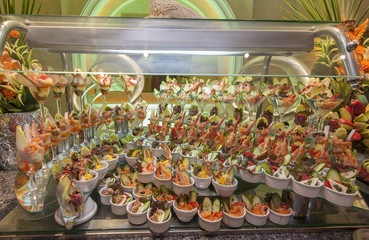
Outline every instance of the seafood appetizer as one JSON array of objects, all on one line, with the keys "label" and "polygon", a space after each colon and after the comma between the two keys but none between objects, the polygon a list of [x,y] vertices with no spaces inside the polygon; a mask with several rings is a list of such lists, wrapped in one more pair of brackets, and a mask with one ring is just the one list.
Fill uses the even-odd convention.
[{"label": "seafood appetizer", "polygon": [[137,188],[136,193],[136,195],[138,195],[142,197],[151,195],[152,193],[152,185],[151,183],[145,184],[145,185],[141,183],[137,183],[136,190]]},{"label": "seafood appetizer", "polygon": [[170,208],[166,202],[161,201],[151,202],[150,211],[148,217],[149,217],[151,221],[155,222],[160,223],[164,222],[168,220],[170,216]]},{"label": "seafood appetizer", "polygon": [[150,201],[145,198],[140,198],[133,201],[131,211],[131,213],[135,213],[137,214],[146,212],[149,208],[151,203],[151,201]]},{"label": "seafood appetizer", "polygon": [[222,198],[222,204],[224,212],[228,214],[229,216],[234,217],[240,217],[245,215],[245,204],[243,201],[239,201],[237,196],[234,194],[233,194],[228,198]]},{"label": "seafood appetizer", "polygon": [[111,198],[111,202],[116,205],[125,205],[128,203],[132,200],[132,198],[129,194],[125,193],[123,187],[119,184],[117,184],[113,189],[112,197]]},{"label": "seafood appetizer", "polygon": [[194,190],[190,192],[190,195],[181,195],[175,200],[174,204],[177,209],[184,211],[191,211],[199,207],[199,205],[197,202],[197,194],[195,190]]},{"label": "seafood appetizer", "polygon": [[161,185],[160,188],[154,187],[152,189],[152,193],[153,197],[157,200],[165,201],[166,202],[170,202],[175,200],[176,199],[173,193],[167,188],[163,185]]},{"label": "seafood appetizer", "polygon": [[242,193],[241,196],[242,201],[245,203],[245,206],[248,211],[256,215],[264,216],[265,215],[268,213],[268,205],[264,203],[262,198],[258,195],[256,193],[253,197],[250,193]]},{"label": "seafood appetizer", "polygon": [[215,199],[212,201],[209,197],[205,197],[201,205],[199,215],[200,213],[201,217],[209,221],[216,221],[220,220],[223,216],[223,214],[221,211],[221,203],[219,199]]},{"label": "seafood appetizer", "polygon": [[288,214],[292,213],[292,209],[291,209],[290,205],[286,204],[287,203],[282,202],[282,200],[278,193],[267,193],[265,197],[265,201],[268,205],[270,209],[279,214]]}]

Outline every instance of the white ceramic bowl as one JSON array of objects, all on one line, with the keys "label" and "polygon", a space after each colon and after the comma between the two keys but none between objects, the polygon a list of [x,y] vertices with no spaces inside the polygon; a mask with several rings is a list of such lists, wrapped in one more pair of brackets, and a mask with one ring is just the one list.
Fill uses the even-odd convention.
[{"label": "white ceramic bowl", "polygon": [[326,199],[328,201],[338,205],[343,206],[349,207],[352,206],[358,193],[341,193],[333,190],[327,187],[323,186],[322,197]]},{"label": "white ceramic bowl", "polygon": [[[173,201],[168,201],[167,203],[169,207],[173,207],[174,203],[175,200],[171,200]],[[152,201],[155,202],[158,200],[153,196],[152,197]]]},{"label": "white ceramic bowl", "polygon": [[173,192],[178,195],[185,194],[189,194],[193,189],[194,191],[194,186],[195,182],[193,178],[191,176],[190,178],[190,185],[185,186],[179,185],[174,182],[173,183]]},{"label": "white ceramic bowl", "polygon": [[96,170],[97,169],[93,170],[93,171],[97,172],[98,176],[98,180],[99,180],[103,179],[105,175],[108,170],[108,163],[105,161],[101,161],[101,166],[102,166],[101,168]]},{"label": "white ceramic bowl", "polygon": [[149,208],[149,210],[147,212],[148,225],[150,230],[156,233],[162,233],[168,230],[170,226],[172,214],[171,211],[168,218],[166,221],[158,223],[153,221],[149,218],[149,214],[151,210],[151,208]]},{"label": "white ceramic bowl", "polygon": [[[110,199],[111,209],[112,213],[116,215],[125,215],[127,213],[127,209],[126,208],[128,204],[128,203],[121,205],[114,204],[112,201],[113,198]],[[124,194],[130,195],[129,196],[131,199],[130,198],[130,203],[132,200],[132,196],[131,194],[127,193]]]},{"label": "white ceramic bowl", "polygon": [[115,158],[111,159],[113,160],[106,161],[108,164],[108,170],[113,170],[116,166],[118,162],[118,155],[115,154]]},{"label": "white ceramic bowl", "polygon": [[80,181],[73,179],[73,180],[76,185],[81,192],[89,192],[93,191],[97,184],[98,180],[98,174],[93,170],[89,170],[89,172],[92,176],[92,180]]},{"label": "white ceramic bowl", "polygon": [[97,189],[97,193],[98,192],[103,188],[107,185],[106,184],[102,185],[98,184],[96,188]]},{"label": "white ceramic bowl", "polygon": [[201,178],[194,175],[192,171],[191,175],[195,182],[195,186],[199,189],[207,189],[210,185],[212,181],[212,176],[207,178]]},{"label": "white ceramic bowl", "polygon": [[236,178],[233,179],[232,185],[222,185],[218,183],[212,177],[212,183],[218,195],[222,197],[230,197],[237,188],[238,184],[238,182]]},{"label": "white ceramic bowl", "polygon": [[133,193],[133,189],[137,187],[128,187],[124,185],[121,183],[122,186],[125,192],[132,193]]},{"label": "white ceramic bowl", "polygon": [[151,173],[138,173],[137,176],[137,181],[143,183],[150,183],[154,182],[155,178],[154,175],[155,177],[156,168],[153,169],[155,170]]},{"label": "white ceramic bowl", "polygon": [[158,157],[165,156],[165,150],[163,149],[157,149],[153,148],[151,149],[152,151],[153,157]]},{"label": "white ceramic bowl", "polygon": [[120,182],[121,180],[120,175],[117,175],[114,171],[113,176],[114,177],[116,182]]},{"label": "white ceramic bowl", "polygon": [[194,162],[198,163],[197,160],[198,159],[197,156],[191,156],[183,155],[181,152],[180,154],[183,159],[186,158],[188,158],[190,162],[190,165],[193,165]]},{"label": "white ceramic bowl", "polygon": [[198,223],[201,228],[207,231],[212,232],[217,231],[219,230],[221,226],[222,220],[223,217],[216,221],[210,221],[203,218],[200,214],[200,210],[198,210]]},{"label": "white ceramic bowl", "polygon": [[243,225],[246,213],[246,209],[244,207],[244,214],[242,216],[238,217],[232,216],[227,213],[223,211],[223,217],[222,219],[223,223],[230,227],[234,228],[238,228],[242,226]]},{"label": "white ceramic bowl", "polygon": [[269,209],[268,209],[266,214],[262,216],[261,215],[257,215],[252,213],[246,209],[246,215],[245,217],[246,221],[253,225],[260,226],[265,225],[268,219],[268,217],[270,213]]},{"label": "white ceramic bowl", "polygon": [[[132,194],[135,200],[136,200],[143,197],[143,196],[138,195],[137,192],[137,188],[135,187],[132,192]],[[152,194],[146,196],[148,200],[151,200],[152,198]]]},{"label": "white ceramic bowl", "polygon": [[259,172],[255,172],[251,173],[247,171],[240,169],[239,172],[239,174],[242,180],[243,180],[250,183],[257,183],[261,182],[263,174],[264,174],[263,170]]},{"label": "white ceramic bowl", "polygon": [[187,211],[181,210],[177,208],[175,203],[174,202],[173,207],[174,211],[179,220],[183,222],[188,222],[192,220],[192,219],[196,214],[198,210],[198,208],[192,209],[194,210]]},{"label": "white ceramic bowl", "polygon": [[115,154],[118,155],[118,162],[120,162],[120,163],[124,161],[126,156],[126,153],[123,153],[119,154]]},{"label": "white ceramic bowl", "polygon": [[292,177],[291,186],[292,191],[302,196],[310,198],[315,198],[319,196],[323,184],[319,179],[319,185],[317,186],[311,186],[301,183],[297,181]]},{"label": "white ceramic bowl", "polygon": [[270,213],[269,216],[269,220],[274,223],[280,225],[286,225],[290,222],[290,218],[291,218],[293,212],[291,208],[291,214],[280,214],[276,212],[275,212],[271,209],[269,209]]},{"label": "white ceramic bowl", "polygon": [[154,174],[155,184],[156,187],[159,188],[160,188],[161,185],[164,185],[166,188],[171,189],[172,189],[172,180],[171,178],[167,179],[160,179],[156,177],[156,174]]},{"label": "white ceramic bowl", "polygon": [[132,206],[134,201],[130,201],[132,202],[129,202],[126,208],[127,210],[128,220],[131,224],[138,225],[143,224],[147,222],[147,213],[148,209],[145,211],[141,213],[133,213],[131,212]]},{"label": "white ceramic bowl", "polygon": [[275,177],[266,173],[264,175],[264,180],[265,184],[269,186],[270,187],[277,189],[287,189],[289,185],[291,177],[285,178],[281,178]]},{"label": "white ceramic bowl", "polygon": [[107,189],[109,187],[105,186],[99,190],[100,200],[103,205],[110,205],[110,203],[111,195],[103,195],[102,192],[103,191]]},{"label": "white ceramic bowl", "polygon": [[127,150],[132,149],[134,149],[138,147],[138,144],[135,142],[129,142],[129,144],[128,142],[126,146]]},{"label": "white ceramic bowl", "polygon": [[130,157],[126,156],[125,159],[130,166],[133,167],[133,166],[136,162],[138,158],[136,157]]}]

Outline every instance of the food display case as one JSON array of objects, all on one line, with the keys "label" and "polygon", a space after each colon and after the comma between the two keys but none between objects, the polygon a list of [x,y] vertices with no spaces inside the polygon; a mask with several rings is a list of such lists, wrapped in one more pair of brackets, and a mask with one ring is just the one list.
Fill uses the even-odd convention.
[{"label": "food display case", "polygon": [[[38,61],[41,67],[23,66],[17,70],[1,69],[1,74],[18,74],[24,76],[39,74],[65,76],[66,80],[81,74],[96,79],[103,76],[111,76],[107,95],[102,93],[102,87],[95,81],[90,81],[79,95],[71,86],[66,86],[66,100],[61,100],[61,109],[70,112],[83,112],[89,105],[98,109],[108,106],[112,108],[125,102],[138,103],[144,100],[147,104],[145,109],[148,113],[157,110],[165,92],[159,84],[163,81],[167,85],[173,81],[184,86],[199,79],[205,79],[202,84],[226,81],[227,86],[235,85],[240,78],[252,82],[256,88],[270,86],[283,79],[294,89],[299,86],[307,86],[311,79],[338,79],[353,89],[359,88],[363,77],[363,71],[355,51],[357,43],[351,40],[346,28],[339,22],[250,21],[245,20],[176,19],[120,18],[98,17],[1,15],[0,38],[0,49],[6,49],[9,54],[23,58],[16,41],[13,45],[14,53],[7,42],[9,32],[16,30],[23,34],[24,48],[32,48],[32,57]],[[298,195],[290,182],[284,187],[271,188],[265,173],[259,181],[245,181],[240,169],[235,174],[235,180],[238,184],[234,194],[240,194],[251,190],[258,193],[277,192],[292,206],[294,216],[281,226],[282,218],[262,224],[250,224],[251,220],[243,222],[237,229],[223,219],[219,232],[245,232],[257,229],[275,230],[280,229],[360,228],[369,226],[368,208],[360,193],[354,197],[355,204],[336,204],[326,201],[326,196],[319,194],[312,199]],[[6,235],[55,235],[63,233],[98,234],[150,234],[149,223],[135,225],[130,223],[126,215],[120,216],[112,213],[109,206],[102,204],[97,190],[90,191],[85,197],[84,221],[76,222],[72,230],[66,231],[60,213],[54,214],[59,207],[55,194],[55,181],[52,177],[48,184],[42,212],[30,213],[18,206],[0,222],[0,231]],[[213,231],[211,227],[201,225],[198,215],[187,223],[182,222],[172,210],[170,226],[167,233]],[[200,199],[222,195],[222,190],[212,187],[200,190],[196,184],[196,190]],[[96,126],[97,132],[109,134],[121,130],[114,122]],[[272,114],[290,120],[296,111],[297,105]],[[197,102],[203,113],[209,113],[217,103],[205,102]],[[322,54],[322,48],[317,48],[317,43],[323,40],[331,43],[332,49]],[[255,120],[261,115],[268,104],[261,104],[254,109]],[[198,99],[192,99],[190,104],[182,104],[184,117]],[[235,102],[231,105],[223,105],[224,115],[229,115],[227,108],[237,108],[244,103]],[[56,113],[52,100],[45,103],[51,113]],[[310,117],[311,126],[326,116]],[[172,111],[175,104],[175,99],[167,99],[168,108]],[[126,122],[121,133],[126,135],[132,126]],[[149,113],[139,124],[147,126],[151,117]],[[128,91],[127,77],[134,80],[133,87]],[[241,113],[253,117],[249,108],[245,110],[241,106]],[[333,65],[321,64],[321,58],[327,58]],[[198,91],[191,87],[185,91]],[[89,139],[89,133],[85,132],[85,139]]]}]

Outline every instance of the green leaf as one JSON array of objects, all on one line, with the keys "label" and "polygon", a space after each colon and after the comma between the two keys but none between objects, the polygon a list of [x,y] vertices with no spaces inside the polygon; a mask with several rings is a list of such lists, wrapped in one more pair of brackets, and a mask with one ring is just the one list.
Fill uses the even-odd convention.
[{"label": "green leaf", "polygon": [[2,87],[9,90],[10,91],[11,91],[17,94],[20,94],[20,91],[16,89],[9,85],[0,85],[0,87]]}]

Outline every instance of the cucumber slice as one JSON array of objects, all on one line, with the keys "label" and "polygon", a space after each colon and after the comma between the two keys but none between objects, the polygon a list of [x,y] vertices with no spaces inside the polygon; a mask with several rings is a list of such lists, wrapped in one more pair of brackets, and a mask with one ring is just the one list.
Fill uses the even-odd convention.
[{"label": "cucumber slice", "polygon": [[164,217],[164,221],[165,221],[169,218],[171,210],[172,209],[168,208],[164,210],[164,215],[165,213]]},{"label": "cucumber slice", "polygon": [[181,171],[181,172],[188,180],[190,183],[190,176],[187,171]]},{"label": "cucumber slice", "polygon": [[189,166],[190,164],[189,158],[186,157],[183,159],[183,163],[187,163],[185,164]]},{"label": "cucumber slice", "polygon": [[319,164],[313,168],[316,172],[319,172],[324,169],[325,165],[325,163],[321,163]]},{"label": "cucumber slice", "polygon": [[170,194],[170,193],[167,187],[163,185],[160,186],[160,191],[161,193]]},{"label": "cucumber slice", "polygon": [[256,147],[253,152],[254,155],[257,156],[261,154],[261,153],[260,149]]},{"label": "cucumber slice", "polygon": [[171,176],[172,176],[172,169],[168,167],[166,167],[166,170],[169,171]]},{"label": "cucumber slice", "polygon": [[121,181],[124,186],[127,186],[131,181],[129,177],[127,175],[123,174],[121,176]]},{"label": "cucumber slice", "polygon": [[146,201],[144,204],[142,213],[143,212],[145,212],[149,207],[151,202],[149,201]]},{"label": "cucumber slice", "polygon": [[205,197],[203,200],[202,206],[202,210],[205,211],[210,211],[211,213],[212,209],[212,203],[209,197]]},{"label": "cucumber slice", "polygon": [[262,200],[260,196],[256,195],[254,195],[252,202],[253,206],[255,204],[262,203]]},{"label": "cucumber slice", "polygon": [[152,183],[149,183],[145,185],[145,189],[151,189],[152,187]]},{"label": "cucumber slice", "polygon": [[231,206],[235,203],[239,202],[237,195],[233,194],[229,197],[229,206]]},{"label": "cucumber slice", "polygon": [[212,208],[212,212],[220,212],[221,208],[221,203],[219,199],[215,199],[213,202]]},{"label": "cucumber slice", "polygon": [[311,174],[313,178],[319,178],[319,174],[316,172],[312,172]]},{"label": "cucumber slice", "polygon": [[242,201],[244,202],[247,209],[249,209],[250,205],[251,207],[251,202],[250,201],[245,194],[242,193],[241,196]]},{"label": "cucumber slice", "polygon": [[284,161],[283,165],[287,166],[290,162],[291,158],[291,154],[287,154],[286,156],[285,154]]},{"label": "cucumber slice", "polygon": [[121,175],[121,174],[123,171],[121,167],[122,166],[118,166],[116,169],[117,174],[120,175]]},{"label": "cucumber slice", "polygon": [[193,202],[197,202],[197,193],[194,189],[192,192],[191,190],[190,196],[190,200],[188,201]]},{"label": "cucumber slice", "polygon": [[336,170],[332,169],[330,169],[327,173],[326,178],[327,180],[331,180],[329,179],[334,180],[340,182],[342,182],[341,178],[339,174]]},{"label": "cucumber slice", "polygon": [[261,172],[262,168],[262,165],[257,165],[255,169],[255,172]]},{"label": "cucumber slice", "polygon": [[238,161],[238,159],[233,159],[231,162],[231,164],[238,164],[239,159]]},{"label": "cucumber slice", "polygon": [[126,171],[130,170],[130,167],[127,163],[124,167],[125,172]]},{"label": "cucumber slice", "polygon": [[264,170],[267,174],[271,175],[271,171],[269,165],[266,163],[264,163],[260,166],[262,166]]},{"label": "cucumber slice", "polygon": [[223,207],[225,211],[225,212],[229,212],[230,208],[229,199],[227,198],[222,198],[222,201]]},{"label": "cucumber slice", "polygon": [[142,167],[144,167],[148,165],[149,164],[145,161],[142,161],[141,164]]},{"label": "cucumber slice", "polygon": [[138,175],[137,171],[136,173],[135,171],[132,175],[131,180],[132,178],[132,182],[136,182]]},{"label": "cucumber slice", "polygon": [[278,193],[274,193],[271,198],[271,203],[270,201],[271,207],[271,209],[273,209],[280,206],[282,204],[282,200]]}]

